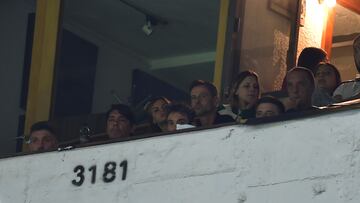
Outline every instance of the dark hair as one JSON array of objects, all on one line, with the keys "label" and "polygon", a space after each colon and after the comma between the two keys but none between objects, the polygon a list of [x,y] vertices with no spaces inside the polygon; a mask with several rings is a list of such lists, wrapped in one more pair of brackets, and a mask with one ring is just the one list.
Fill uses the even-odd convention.
[{"label": "dark hair", "polygon": [[218,94],[217,88],[210,82],[201,80],[197,80],[193,81],[190,85],[189,89],[190,93],[191,91],[194,87],[200,86],[204,86],[207,90],[208,88],[208,90],[213,97],[217,96]]},{"label": "dark hair", "polygon": [[320,48],[314,47],[307,47],[303,49],[299,56],[297,66],[299,67],[303,67],[309,69],[314,75],[315,71],[314,70],[317,65],[321,62],[327,62],[328,60],[326,51]]},{"label": "dark hair", "polygon": [[310,82],[313,89],[315,88],[315,82],[314,75],[309,69],[302,67],[295,67],[293,68],[287,72],[286,77],[285,75],[284,86],[286,90],[287,88],[287,78],[290,73],[295,72],[301,72],[305,73],[305,74],[308,78]]},{"label": "dark hair", "polygon": [[[257,82],[259,83],[259,81],[257,73],[253,71],[249,70],[245,71],[244,71],[238,74],[234,81],[233,80],[230,96],[230,104],[232,108],[232,110],[238,111],[239,107],[239,100],[237,95],[236,94],[237,90],[239,86],[245,78],[250,77],[255,77]],[[260,94],[260,91],[259,92]]]},{"label": "dark hair", "polygon": [[122,104],[113,104],[110,109],[107,111],[106,116],[107,121],[109,117],[111,112],[113,111],[117,111],[121,114],[129,121],[130,125],[133,125],[135,121],[134,116],[132,112],[130,107],[126,105]]},{"label": "dark hair", "polygon": [[186,115],[188,118],[189,122],[193,122],[193,121],[195,117],[195,113],[188,105],[181,103],[173,103],[175,104],[170,104],[167,108],[168,116],[171,113],[175,112]]},{"label": "dark hair", "polygon": [[[355,64],[358,71],[360,74],[360,39],[360,35],[358,36],[354,39],[353,45],[354,53]],[[357,58],[355,57],[359,57],[359,58]]]},{"label": "dark hair", "polygon": [[[160,100],[164,101],[167,104],[165,105],[169,105],[171,102],[170,100],[165,97],[161,96],[156,96],[158,97],[153,97],[149,99],[146,103],[144,107],[144,111],[146,112],[147,119],[149,123],[152,130],[152,131],[156,132],[160,132],[162,131],[158,124],[153,122],[155,121],[154,120],[152,116],[151,108],[155,102],[159,101]],[[167,110],[166,107],[165,110]]]},{"label": "dark hair", "polygon": [[32,125],[30,129],[30,136],[33,132],[43,130],[49,131],[51,134],[55,135],[55,131],[53,127],[46,121],[39,121],[41,122],[37,122]]},{"label": "dark hair", "polygon": [[326,63],[322,62],[318,64],[315,69],[315,76],[320,66],[328,66],[334,71],[336,79],[336,87],[340,85],[341,83],[342,82],[340,73],[336,66],[330,63]]},{"label": "dark hair", "polygon": [[144,110],[150,115],[151,115],[151,112],[150,111],[152,106],[155,102],[159,100],[163,100],[166,104],[170,104],[171,102],[170,100],[163,96],[156,96],[158,97],[153,97],[148,100],[145,104],[144,106]]},{"label": "dark hair", "polygon": [[280,113],[284,113],[285,112],[285,108],[282,102],[277,99],[277,98],[270,96],[266,96],[261,98],[260,98],[257,103],[255,109],[257,109],[257,107],[261,104],[266,103],[270,103],[276,105]]}]

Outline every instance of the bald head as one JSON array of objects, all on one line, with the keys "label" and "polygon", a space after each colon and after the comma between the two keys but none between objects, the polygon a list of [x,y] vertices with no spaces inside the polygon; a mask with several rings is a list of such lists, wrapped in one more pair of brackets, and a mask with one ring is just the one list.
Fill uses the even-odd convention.
[{"label": "bald head", "polygon": [[297,104],[296,109],[300,110],[304,110],[309,108],[310,106],[311,108],[311,102],[312,96],[314,89],[315,86],[314,77],[311,71],[305,68],[299,67],[297,67],[292,69],[287,73],[286,78],[286,87],[289,98],[291,100]]}]

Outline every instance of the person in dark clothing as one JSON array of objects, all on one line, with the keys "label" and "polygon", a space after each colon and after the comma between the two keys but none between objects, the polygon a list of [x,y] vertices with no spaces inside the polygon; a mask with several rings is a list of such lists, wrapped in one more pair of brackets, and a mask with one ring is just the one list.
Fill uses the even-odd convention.
[{"label": "person in dark clothing", "polygon": [[221,115],[217,113],[217,108],[219,104],[219,99],[217,89],[212,83],[206,81],[200,80],[196,80],[191,83],[189,90],[190,92],[191,102],[191,106],[195,112],[197,121],[200,126],[210,126],[216,124],[224,123],[228,122],[232,122],[234,121],[231,116],[225,115]]}]

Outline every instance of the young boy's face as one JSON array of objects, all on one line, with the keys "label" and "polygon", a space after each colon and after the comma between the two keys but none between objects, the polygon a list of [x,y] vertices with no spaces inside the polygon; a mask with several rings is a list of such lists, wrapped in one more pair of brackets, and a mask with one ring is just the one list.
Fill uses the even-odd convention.
[{"label": "young boy's face", "polygon": [[186,115],[179,112],[170,112],[167,119],[167,125],[168,131],[176,131],[176,125],[179,124],[189,124],[189,119]]}]

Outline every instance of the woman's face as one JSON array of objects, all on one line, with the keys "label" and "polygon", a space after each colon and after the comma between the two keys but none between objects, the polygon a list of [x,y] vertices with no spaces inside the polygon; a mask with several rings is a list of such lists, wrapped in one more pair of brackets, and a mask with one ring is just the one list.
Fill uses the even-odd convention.
[{"label": "woman's face", "polygon": [[150,111],[151,111],[152,118],[153,122],[154,123],[158,124],[159,123],[165,122],[167,118],[166,117],[166,108],[165,108],[167,104],[164,100],[160,99],[156,101],[155,101],[151,107]]},{"label": "woman's face", "polygon": [[325,89],[332,92],[337,87],[336,76],[335,72],[330,66],[326,65],[320,65],[315,75],[316,83],[317,87],[324,89]]},{"label": "woman's face", "polygon": [[252,76],[248,76],[239,84],[238,88],[235,93],[238,98],[239,102],[240,102],[240,106],[244,106],[251,107],[256,103],[259,97],[259,85],[257,80],[256,77]]}]

